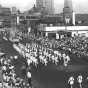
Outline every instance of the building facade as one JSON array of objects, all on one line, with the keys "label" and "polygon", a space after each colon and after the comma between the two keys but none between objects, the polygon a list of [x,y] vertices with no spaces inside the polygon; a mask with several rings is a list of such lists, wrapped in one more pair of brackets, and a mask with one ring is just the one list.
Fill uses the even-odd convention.
[{"label": "building facade", "polygon": [[10,27],[11,25],[11,12],[10,8],[8,8],[0,6],[0,27]]},{"label": "building facade", "polygon": [[64,2],[63,15],[65,24],[71,25],[72,24],[73,12],[72,0],[64,0]]},{"label": "building facade", "polygon": [[36,0],[36,7],[41,11],[43,11],[43,13],[50,14],[54,14],[54,1],[52,0]]}]

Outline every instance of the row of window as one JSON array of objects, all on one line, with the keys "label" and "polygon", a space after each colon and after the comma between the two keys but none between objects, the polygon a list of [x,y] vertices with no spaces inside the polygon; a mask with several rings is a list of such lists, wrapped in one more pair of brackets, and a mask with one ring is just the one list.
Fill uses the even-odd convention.
[{"label": "row of window", "polygon": [[25,16],[20,16],[20,19],[38,19],[38,17],[34,16],[29,16],[23,17]]}]

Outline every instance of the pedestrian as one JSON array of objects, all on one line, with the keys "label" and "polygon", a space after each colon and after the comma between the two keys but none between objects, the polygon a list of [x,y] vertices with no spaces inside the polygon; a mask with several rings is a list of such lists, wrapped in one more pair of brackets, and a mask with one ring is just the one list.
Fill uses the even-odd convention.
[{"label": "pedestrian", "polygon": [[31,71],[28,71],[27,74],[28,84],[29,82],[30,87],[32,87],[31,79],[32,75],[31,77]]}]

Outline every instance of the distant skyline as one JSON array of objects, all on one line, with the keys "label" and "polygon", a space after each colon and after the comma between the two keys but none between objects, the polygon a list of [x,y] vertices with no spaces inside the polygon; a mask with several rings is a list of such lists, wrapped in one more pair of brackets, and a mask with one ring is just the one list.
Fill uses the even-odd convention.
[{"label": "distant skyline", "polygon": [[[28,10],[32,8],[36,1],[37,0],[0,0],[0,4],[3,6],[10,7],[15,6],[22,11],[24,11]],[[88,13],[88,8],[87,3],[88,5],[88,0],[73,0],[73,8],[76,13]],[[56,14],[57,13],[61,13],[63,9],[64,5],[64,0],[54,0],[54,5]]]}]

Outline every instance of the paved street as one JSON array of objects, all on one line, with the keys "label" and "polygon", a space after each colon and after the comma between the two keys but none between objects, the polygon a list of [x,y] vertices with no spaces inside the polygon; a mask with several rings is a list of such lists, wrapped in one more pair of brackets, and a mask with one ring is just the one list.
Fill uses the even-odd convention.
[{"label": "paved street", "polygon": [[12,55],[18,55],[18,51],[17,53],[13,48],[12,43],[4,40],[2,39],[0,39],[0,50],[10,56],[10,55],[14,56]]}]

